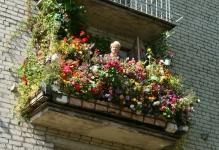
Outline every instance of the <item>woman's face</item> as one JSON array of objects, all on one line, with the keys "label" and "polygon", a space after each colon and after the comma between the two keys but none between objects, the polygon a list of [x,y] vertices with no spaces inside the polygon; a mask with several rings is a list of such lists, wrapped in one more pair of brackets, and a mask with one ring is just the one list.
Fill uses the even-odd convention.
[{"label": "woman's face", "polygon": [[111,48],[111,53],[113,54],[117,54],[119,51],[119,47],[116,45],[112,45]]}]

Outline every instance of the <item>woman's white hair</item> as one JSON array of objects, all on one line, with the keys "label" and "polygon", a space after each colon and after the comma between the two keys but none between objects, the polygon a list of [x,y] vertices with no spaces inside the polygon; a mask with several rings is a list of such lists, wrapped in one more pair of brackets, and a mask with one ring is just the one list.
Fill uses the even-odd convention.
[{"label": "woman's white hair", "polygon": [[115,41],[113,42],[112,42],[110,46],[112,47],[114,45],[118,46],[120,49],[121,45],[119,41]]}]

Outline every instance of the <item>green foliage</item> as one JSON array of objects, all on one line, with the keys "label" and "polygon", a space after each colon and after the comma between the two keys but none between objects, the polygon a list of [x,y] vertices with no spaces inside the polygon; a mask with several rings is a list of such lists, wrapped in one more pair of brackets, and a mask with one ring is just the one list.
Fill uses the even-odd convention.
[{"label": "green foliage", "polygon": [[168,32],[166,32],[162,34],[161,38],[157,39],[159,40],[154,41],[151,43],[149,43],[149,48],[150,46],[153,51],[154,57],[157,58],[163,58],[167,56],[167,52],[170,50],[170,46],[167,41],[168,37],[171,36],[172,33]]},{"label": "green foliage", "polygon": [[[31,31],[31,43],[27,47],[28,51],[27,58],[22,66],[18,70],[18,75],[21,80],[18,86],[18,98],[17,103],[15,107],[15,112],[20,113],[28,101],[29,98],[33,96],[39,89],[40,83],[43,79],[47,84],[51,84],[59,78],[58,71],[59,73],[60,66],[56,60],[48,64],[47,65],[45,61],[47,57],[49,57],[52,52],[56,47],[58,39],[66,36],[69,34],[74,34],[78,32],[82,28],[86,28],[84,13],[85,15],[85,11],[83,6],[77,5],[75,1],[67,0],[43,0],[41,3],[38,14],[34,15],[32,13],[32,0],[26,0],[27,10],[27,20],[20,23],[19,29],[14,34],[12,38],[16,38],[24,32]],[[32,51],[35,49],[36,53]]]},{"label": "green foliage", "polygon": [[[104,38],[96,37],[92,38],[80,29],[85,29],[84,16],[84,8],[77,5],[75,1],[63,0],[43,0],[38,14],[28,18],[25,28],[28,26],[32,34],[32,39],[27,58],[24,63],[19,69],[18,73],[21,80],[18,88],[19,96],[15,109],[18,113],[22,111],[29,99],[33,97],[38,91],[40,87],[40,83],[43,81],[48,85],[56,84],[60,87],[60,91],[71,96],[75,96],[83,99],[98,98],[116,103],[128,107],[134,111],[144,111],[144,113],[161,115],[168,120],[187,124],[188,115],[195,99],[194,94],[183,95],[180,77],[172,75],[168,68],[169,64],[160,58],[167,58],[166,52],[170,50],[166,40],[168,35],[167,33],[150,48],[147,49],[146,60],[145,62],[126,59],[125,61],[119,60],[116,56],[106,55],[99,55],[99,51],[92,49],[92,43],[95,43],[96,48],[102,50],[101,53],[108,53],[109,47],[109,40]],[[36,53],[31,51],[36,49]],[[157,61],[158,57],[162,60]]]},{"label": "green foliage", "polygon": [[21,81],[18,86],[19,97],[18,98],[17,105],[15,106],[15,110],[19,112],[26,104],[28,98],[34,96],[34,94],[38,91],[40,82],[39,81],[43,79],[45,74],[44,72],[44,68],[42,64],[40,64],[35,55],[33,52],[28,52],[28,56],[26,60],[22,66],[18,69],[18,76],[20,77]]},{"label": "green foliage", "polygon": [[110,53],[110,46],[109,48],[110,42],[109,43],[110,40],[109,39],[102,37],[96,36],[92,36],[90,40],[91,43],[95,43],[95,47],[100,50],[101,50],[102,55],[103,54]]}]

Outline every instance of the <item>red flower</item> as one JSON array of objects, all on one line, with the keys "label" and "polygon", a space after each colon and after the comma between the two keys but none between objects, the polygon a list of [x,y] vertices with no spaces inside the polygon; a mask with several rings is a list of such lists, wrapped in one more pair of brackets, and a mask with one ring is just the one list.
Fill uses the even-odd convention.
[{"label": "red flower", "polygon": [[75,89],[78,93],[80,91],[81,87],[81,85],[77,83],[75,83],[74,86]]},{"label": "red flower", "polygon": [[80,34],[80,36],[82,36],[86,34],[86,32],[85,31],[81,31]]},{"label": "red flower", "polygon": [[98,91],[96,87],[92,87],[91,90],[92,93],[97,93]]},{"label": "red flower", "polygon": [[94,53],[97,55],[101,54],[100,53],[100,50],[99,49],[95,49]]},{"label": "red flower", "polygon": [[24,83],[26,86],[28,83],[28,81],[26,75],[23,75],[21,78],[21,79]]},{"label": "red flower", "polygon": [[70,65],[66,64],[65,66],[64,64],[63,71],[63,72],[67,74],[67,73],[71,73],[72,70],[71,69]]},{"label": "red flower", "polygon": [[66,38],[68,37],[64,37],[63,41],[65,42],[63,43],[66,43],[68,39]]},{"label": "red flower", "polygon": [[84,38],[82,38],[81,42],[83,43],[87,43],[88,42],[88,38],[86,37]]}]

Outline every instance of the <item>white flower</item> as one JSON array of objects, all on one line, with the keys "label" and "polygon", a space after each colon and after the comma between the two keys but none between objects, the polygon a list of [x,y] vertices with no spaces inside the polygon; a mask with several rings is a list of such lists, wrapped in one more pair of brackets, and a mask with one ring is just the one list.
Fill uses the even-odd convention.
[{"label": "white flower", "polygon": [[131,109],[134,109],[135,106],[132,104],[130,106]]},{"label": "white flower", "polygon": [[137,102],[138,105],[142,105],[142,102]]},{"label": "white flower", "polygon": [[91,69],[93,73],[97,73],[99,68],[99,66],[98,65],[94,65],[94,67],[93,65]]},{"label": "white flower", "polygon": [[164,62],[165,65],[168,66],[170,65],[171,61],[170,59],[165,59]]},{"label": "white flower", "polygon": [[157,106],[160,105],[160,101],[155,101],[153,104],[153,106]]},{"label": "white flower", "polygon": [[165,63],[163,62],[165,61],[161,59],[159,62],[161,64]]},{"label": "white flower", "polygon": [[79,8],[79,9],[83,9],[84,7],[82,4]]},{"label": "white flower", "polygon": [[46,59],[46,63],[50,61],[51,60],[51,56],[47,56]]},{"label": "white flower", "polygon": [[58,53],[57,55],[56,53],[51,56],[51,61],[54,61],[58,59],[59,58]]},{"label": "white flower", "polygon": [[150,77],[150,80],[157,81],[158,81],[158,77],[153,75],[153,76]]},{"label": "white flower", "polygon": [[146,93],[150,92],[150,87],[149,89],[148,87],[144,89],[144,92],[148,92]]}]

